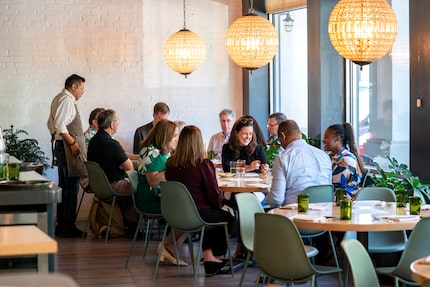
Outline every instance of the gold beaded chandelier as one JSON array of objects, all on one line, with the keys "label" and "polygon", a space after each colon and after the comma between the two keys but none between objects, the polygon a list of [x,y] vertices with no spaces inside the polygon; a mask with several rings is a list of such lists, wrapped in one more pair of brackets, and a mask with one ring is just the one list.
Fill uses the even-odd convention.
[{"label": "gold beaded chandelier", "polygon": [[333,9],[329,18],[328,29],[329,38],[335,49],[341,56],[357,64],[361,67],[384,56],[392,47],[395,41],[397,34],[397,22],[395,14],[391,6],[384,0],[340,0]]},{"label": "gold beaded chandelier", "polygon": [[204,42],[199,35],[187,29],[186,28],[186,19],[185,0],[183,1],[184,21],[183,29],[175,33],[168,38],[164,46],[163,56],[166,63],[172,70],[181,74],[185,75],[185,78],[202,64],[206,55],[206,48]]},{"label": "gold beaded chandelier", "polygon": [[279,43],[278,34],[274,26],[266,19],[253,13],[253,1],[251,0],[249,14],[239,18],[232,23],[228,30],[226,37],[226,48],[229,55],[235,63],[242,67],[252,71],[270,62],[276,53]]}]

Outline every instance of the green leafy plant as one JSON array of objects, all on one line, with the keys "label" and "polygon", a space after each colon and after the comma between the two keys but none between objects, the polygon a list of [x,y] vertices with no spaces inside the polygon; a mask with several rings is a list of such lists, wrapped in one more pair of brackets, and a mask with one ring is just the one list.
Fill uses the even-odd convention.
[{"label": "green leafy plant", "polygon": [[4,141],[5,139],[6,151],[7,153],[16,157],[24,162],[29,162],[38,163],[46,165],[48,159],[45,154],[41,149],[37,140],[30,138],[21,139],[20,136],[29,134],[24,130],[14,129],[14,125],[10,125],[10,129],[5,129],[3,133]]},{"label": "green leafy plant", "polygon": [[389,162],[389,169],[388,171],[381,168],[377,162],[374,162],[376,168],[379,174],[372,174],[371,178],[373,182],[370,186],[387,187],[393,189],[391,190],[403,189],[407,191],[411,195],[416,194],[422,197],[422,198],[426,203],[430,203],[430,193],[427,186],[423,185],[420,181],[418,177],[413,175],[406,164],[399,164],[396,159],[388,156],[385,156]]}]

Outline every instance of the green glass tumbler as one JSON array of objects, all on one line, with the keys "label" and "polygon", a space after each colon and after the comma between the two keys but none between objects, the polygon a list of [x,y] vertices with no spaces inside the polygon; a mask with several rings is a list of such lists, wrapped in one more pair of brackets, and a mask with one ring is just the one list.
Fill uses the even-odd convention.
[{"label": "green glass tumbler", "polygon": [[299,194],[298,195],[298,212],[307,212],[309,208],[309,194],[301,193]]},{"label": "green glass tumbler", "polygon": [[340,216],[341,220],[350,220],[352,217],[352,204],[351,200],[345,199],[344,199],[340,201]]},{"label": "green glass tumbler", "polygon": [[413,196],[409,198],[410,208],[409,206],[410,215],[420,215],[420,210],[422,201],[420,197],[418,196]]},{"label": "green glass tumbler", "polygon": [[340,202],[345,199],[346,199],[346,190],[342,188],[336,188],[336,205],[339,206],[340,206]]},{"label": "green glass tumbler", "polygon": [[406,207],[406,190],[404,189],[396,189],[395,193],[396,197],[396,207]]}]

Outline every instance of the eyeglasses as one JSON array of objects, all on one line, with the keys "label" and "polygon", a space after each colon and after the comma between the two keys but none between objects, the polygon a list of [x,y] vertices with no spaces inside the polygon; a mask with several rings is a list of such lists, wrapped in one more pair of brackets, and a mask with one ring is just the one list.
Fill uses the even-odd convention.
[{"label": "eyeglasses", "polygon": [[249,118],[241,118],[240,121],[241,123],[246,124],[248,123],[253,124],[253,119]]},{"label": "eyeglasses", "polygon": [[276,124],[267,124],[267,127],[271,127],[279,125],[278,123]]}]

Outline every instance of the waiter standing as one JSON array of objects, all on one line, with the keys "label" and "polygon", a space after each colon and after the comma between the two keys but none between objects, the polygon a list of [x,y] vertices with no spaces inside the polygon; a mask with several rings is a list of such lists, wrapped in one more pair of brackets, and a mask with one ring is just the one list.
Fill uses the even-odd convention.
[{"label": "waiter standing", "polygon": [[85,87],[85,79],[75,74],[73,74],[66,79],[64,88],[53,100],[51,104],[50,115],[48,121],[48,127],[52,136],[52,140],[55,141],[54,154],[58,168],[59,185],[62,189],[62,202],[57,205],[57,225],[55,231],[56,236],[63,237],[81,237],[85,234],[75,226],[76,217],[77,197],[79,190],[79,182],[80,176],[85,176],[87,173],[84,163],[86,156],[86,148],[84,135],[80,115],[77,108],[77,101],[83,95]]}]

